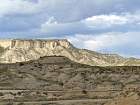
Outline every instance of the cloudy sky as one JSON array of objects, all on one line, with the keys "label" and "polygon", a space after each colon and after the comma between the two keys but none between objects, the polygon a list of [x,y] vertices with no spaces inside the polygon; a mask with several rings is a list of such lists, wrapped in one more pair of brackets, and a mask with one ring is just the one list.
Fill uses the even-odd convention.
[{"label": "cloudy sky", "polygon": [[109,53],[118,53],[121,55],[129,57],[129,56],[136,57],[140,57],[140,0],[0,0],[0,38],[66,38],[70,41],[76,46],[80,48],[84,48],[101,52]]}]

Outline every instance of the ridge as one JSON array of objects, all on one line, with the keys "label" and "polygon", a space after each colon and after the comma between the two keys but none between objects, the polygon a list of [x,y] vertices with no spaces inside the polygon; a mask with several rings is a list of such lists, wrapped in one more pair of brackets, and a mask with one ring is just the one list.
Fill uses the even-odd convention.
[{"label": "ridge", "polygon": [[72,44],[66,39],[10,39],[6,40],[8,39],[2,39],[4,40],[0,40],[0,46],[5,48],[9,47],[10,48],[37,48],[50,47],[52,48],[59,45],[67,48],[70,47],[72,47]]},{"label": "ridge", "polygon": [[66,39],[6,39],[4,40],[0,40],[0,63],[12,63],[29,61],[31,60],[35,60],[41,57],[48,56],[64,56],[68,58],[73,61],[84,64],[95,66],[140,66],[140,59],[132,58],[134,59],[129,58],[125,58],[119,55],[115,54],[103,54],[95,51],[91,51],[86,49],[79,49],[75,47]]}]

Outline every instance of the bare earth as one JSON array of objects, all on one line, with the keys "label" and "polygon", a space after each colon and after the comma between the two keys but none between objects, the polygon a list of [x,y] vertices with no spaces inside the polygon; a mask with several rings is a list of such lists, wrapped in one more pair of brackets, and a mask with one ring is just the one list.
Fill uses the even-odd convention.
[{"label": "bare earth", "polygon": [[0,64],[0,105],[140,105],[140,66],[108,66],[106,67],[90,66],[74,62],[67,58],[62,56],[46,56],[48,57],[43,57],[37,60],[30,61],[11,64]]}]

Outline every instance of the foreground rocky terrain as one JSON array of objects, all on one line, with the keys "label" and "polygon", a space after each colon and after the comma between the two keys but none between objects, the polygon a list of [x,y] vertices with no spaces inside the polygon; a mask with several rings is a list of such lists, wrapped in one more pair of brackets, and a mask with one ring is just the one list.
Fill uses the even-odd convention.
[{"label": "foreground rocky terrain", "polygon": [[139,59],[131,58],[125,58],[115,54],[103,54],[96,52],[83,49],[79,49],[74,47],[70,42],[65,39],[59,40],[24,40],[15,39],[11,40],[0,40],[0,63],[10,63],[23,62],[31,60],[34,60],[44,56],[51,56],[55,55],[59,56],[63,56],[67,57],[73,61],[84,64],[86,64],[94,66],[140,66],[140,61]]},{"label": "foreground rocky terrain", "polygon": [[110,66],[104,67],[94,66],[90,66],[74,62],[67,58],[63,56],[50,56],[48,57],[42,57],[36,60],[32,60],[27,62],[23,62],[11,64],[0,64],[0,105],[139,105],[140,101],[140,66]]}]

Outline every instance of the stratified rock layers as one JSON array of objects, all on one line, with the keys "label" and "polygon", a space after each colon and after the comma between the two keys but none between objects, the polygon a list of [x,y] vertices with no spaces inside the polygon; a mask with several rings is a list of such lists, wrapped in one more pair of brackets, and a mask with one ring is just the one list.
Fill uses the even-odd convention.
[{"label": "stratified rock layers", "polygon": [[0,63],[10,63],[21,62],[38,59],[39,58],[45,56],[63,56],[67,57],[73,61],[84,64],[86,64],[94,66],[125,66],[123,65],[130,66],[138,66],[140,65],[140,61],[139,59],[131,58],[124,58],[118,55],[114,54],[103,54],[96,52],[83,49],[79,49],[74,47],[70,42],[65,39],[59,40],[58,39],[54,40],[27,40],[21,39],[23,40],[16,39],[12,39],[14,40],[0,40],[0,59]]}]

